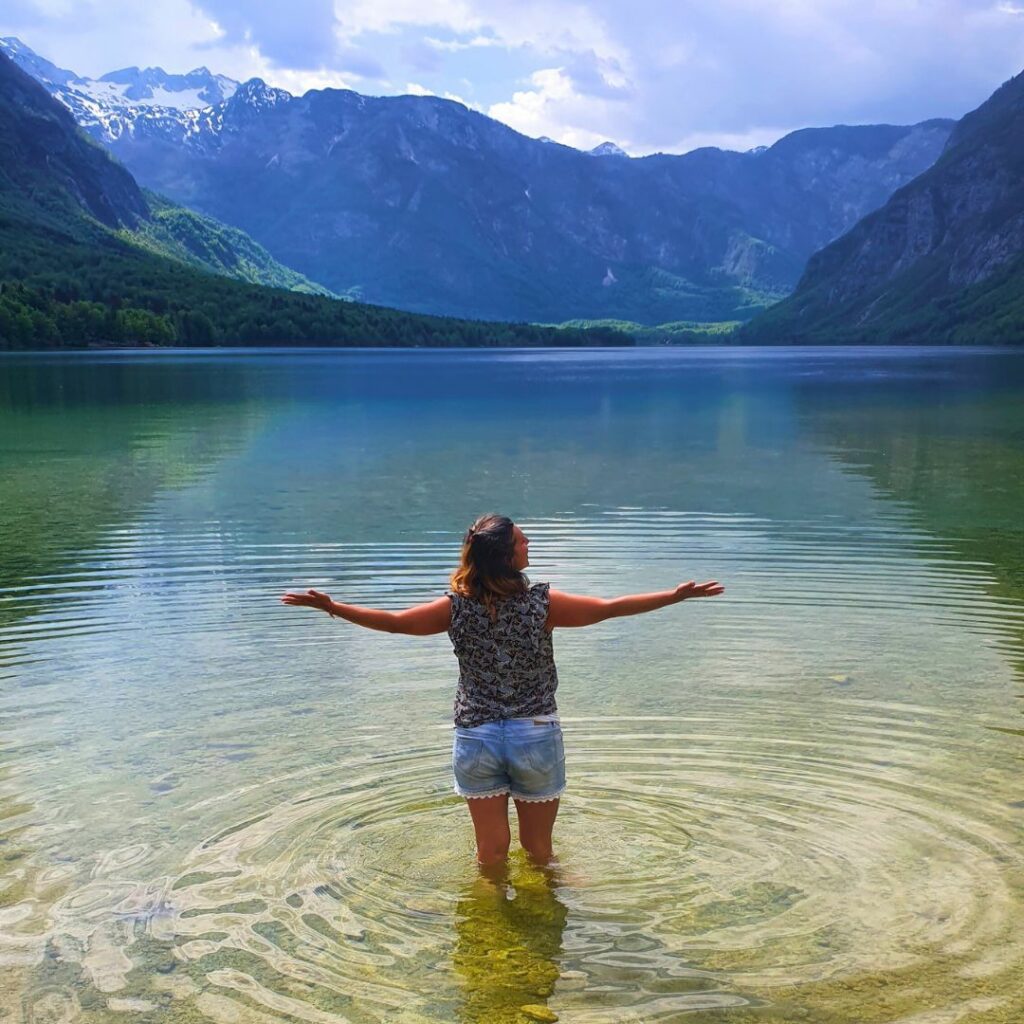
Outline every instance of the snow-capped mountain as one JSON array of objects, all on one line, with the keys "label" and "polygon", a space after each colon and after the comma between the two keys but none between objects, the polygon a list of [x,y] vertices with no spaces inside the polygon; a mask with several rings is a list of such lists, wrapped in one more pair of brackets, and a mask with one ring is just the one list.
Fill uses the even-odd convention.
[{"label": "snow-capped mountain", "polygon": [[587,151],[588,155],[600,157],[605,156],[628,158],[628,154],[620,147],[611,141],[606,141]]},{"label": "snow-capped mountain", "polygon": [[58,85],[66,85],[72,82],[84,81],[75,72],[59,68],[51,62],[38,55],[16,37],[0,37],[0,51],[7,55],[11,60],[38,81]]},{"label": "snow-capped mountain", "polygon": [[686,154],[631,159],[604,143],[589,154],[564,145],[530,138],[457,102],[426,96],[367,97],[342,89],[313,89],[298,98],[253,78],[214,106],[167,106],[169,93],[185,104],[203,103],[214,94],[204,68],[183,77],[130,69],[90,83],[48,64],[19,44],[14,57],[129,169],[140,184],[183,205],[243,230],[282,262],[340,294],[410,310],[475,318],[549,322],[606,317],[644,322],[746,319],[759,306],[796,286],[808,258],[936,161],[953,123],[936,120],[909,126],[838,126],[792,132],[763,152],[748,155],[708,147]]},{"label": "snow-capped mountain", "polygon": [[159,68],[126,68],[92,79],[58,67],[36,53],[16,37],[0,38],[0,50],[45,87],[50,93],[70,110],[79,124],[102,142],[111,142],[133,132],[140,123],[150,131],[157,129],[171,136],[184,137],[195,133],[203,112],[230,99],[239,90],[239,83],[225,76],[214,74],[203,66],[184,74],[170,74]]},{"label": "snow-capped mountain", "polygon": [[103,75],[99,80],[87,82],[87,91],[98,99],[103,99],[109,102],[143,106],[156,106],[173,107],[183,110],[211,106],[224,101],[234,94],[239,83],[222,75],[214,75],[205,67],[199,67],[185,74],[168,74],[160,68],[145,68],[130,67]]}]

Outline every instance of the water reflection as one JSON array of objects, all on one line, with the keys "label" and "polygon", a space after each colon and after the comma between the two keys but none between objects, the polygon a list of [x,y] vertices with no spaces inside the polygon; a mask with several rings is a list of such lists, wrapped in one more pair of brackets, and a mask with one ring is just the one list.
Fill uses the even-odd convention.
[{"label": "water reflection", "polygon": [[[835,383],[826,400],[819,389],[803,386],[796,391],[804,430],[850,473],[863,476],[908,514],[908,519],[928,538],[941,538],[948,559],[945,570],[951,587],[961,587],[983,567],[993,577],[985,582],[984,591],[1009,607],[1024,608],[1024,415],[1020,368],[1013,362],[982,393],[955,378],[938,387],[915,382],[910,401],[905,380],[854,380]],[[990,620],[989,627],[1024,679],[1024,623],[1010,615],[1001,622]],[[959,579],[954,570],[958,562],[963,568]]]},{"label": "water reflection", "polygon": [[557,1016],[545,1007],[560,976],[559,962],[568,910],[557,894],[561,883],[558,868],[546,869],[531,865],[523,857],[513,856],[504,870],[478,876],[463,891],[453,913],[457,938],[452,961],[463,994],[457,1018],[462,1024],[521,1024],[524,1007],[529,1007],[528,1016],[534,1020],[557,1020]]}]

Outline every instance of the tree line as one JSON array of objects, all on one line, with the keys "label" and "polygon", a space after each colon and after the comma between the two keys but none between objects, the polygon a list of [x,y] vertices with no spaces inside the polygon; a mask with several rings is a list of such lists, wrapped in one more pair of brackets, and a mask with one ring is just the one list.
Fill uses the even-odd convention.
[{"label": "tree line", "polygon": [[0,349],[74,348],[100,344],[137,344],[158,346],[273,345],[374,346],[594,346],[635,344],[631,336],[612,328],[556,329],[527,324],[481,322],[407,313],[376,306],[253,285],[198,271],[170,260],[142,252],[126,243],[89,245],[63,237],[57,245],[42,232],[0,224]]}]

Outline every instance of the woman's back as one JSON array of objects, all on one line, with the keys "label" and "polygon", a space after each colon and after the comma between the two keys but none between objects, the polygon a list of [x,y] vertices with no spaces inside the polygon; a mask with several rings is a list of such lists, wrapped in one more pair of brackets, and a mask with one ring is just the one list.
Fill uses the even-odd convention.
[{"label": "woman's back", "polygon": [[546,628],[549,606],[549,583],[538,583],[498,601],[496,618],[492,620],[484,602],[450,591],[446,592],[452,606],[448,632],[460,666],[460,675],[455,700],[455,724],[467,728],[490,721],[556,714],[555,693],[558,683],[553,654],[552,634]]},{"label": "woman's back", "polygon": [[[583,627],[617,617],[641,614],[690,598],[720,595],[724,588],[714,580],[699,585],[692,581],[667,591],[606,599],[551,591],[547,583],[531,585],[522,572],[529,564],[528,538],[508,517],[491,514],[480,517],[465,534],[458,568],[451,574],[451,590],[443,597],[399,612],[364,608],[332,601],[329,595],[314,591],[281,597],[284,603],[317,607],[368,628],[420,636],[447,631],[461,666],[456,696],[453,762],[454,790],[467,799],[476,835],[478,860],[483,866],[503,862],[511,842],[507,810],[510,797],[515,801],[522,845],[537,863],[549,863],[552,857],[551,834],[565,782],[565,755],[555,699],[557,684],[551,630],[557,627]],[[487,603],[462,594],[482,594]],[[497,613],[492,620],[487,604]]]}]

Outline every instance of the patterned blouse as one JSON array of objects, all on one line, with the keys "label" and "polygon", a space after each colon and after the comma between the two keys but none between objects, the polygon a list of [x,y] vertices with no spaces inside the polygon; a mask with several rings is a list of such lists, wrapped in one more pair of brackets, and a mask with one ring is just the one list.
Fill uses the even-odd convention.
[{"label": "patterned blouse", "polygon": [[497,619],[493,623],[483,602],[447,591],[446,595],[452,602],[449,636],[460,665],[460,675],[454,705],[455,726],[470,727],[497,720],[556,713],[555,691],[558,683],[553,654],[552,634],[544,629],[548,612],[550,583],[538,583],[529,586],[525,592],[497,601]]}]

